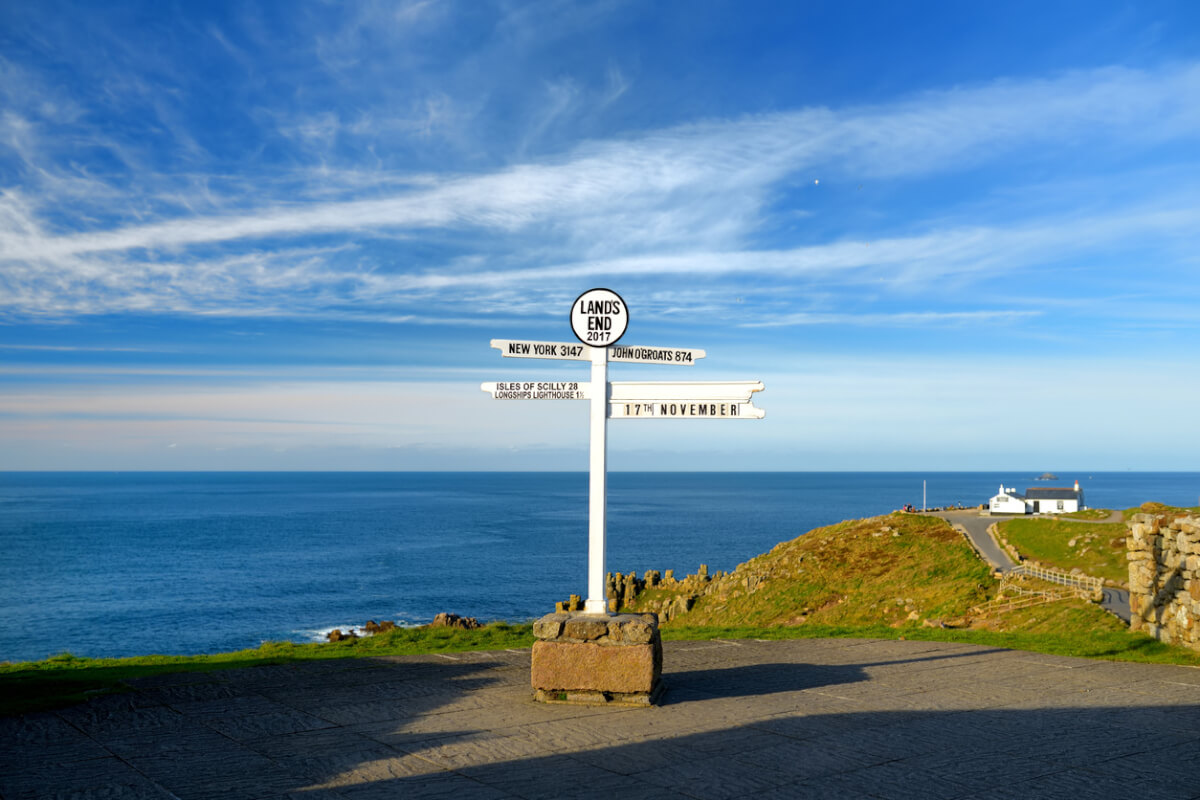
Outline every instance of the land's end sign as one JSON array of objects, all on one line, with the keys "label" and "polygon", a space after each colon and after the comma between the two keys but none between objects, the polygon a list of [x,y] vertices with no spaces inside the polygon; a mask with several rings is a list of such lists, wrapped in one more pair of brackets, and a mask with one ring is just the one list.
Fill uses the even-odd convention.
[{"label": "land's end sign", "polygon": [[703,349],[615,346],[628,327],[628,310],[622,298],[610,289],[596,288],[579,295],[569,313],[573,333],[582,344],[491,339],[491,347],[500,350],[504,357],[590,361],[591,381],[501,381],[481,383],[480,388],[499,400],[589,400],[589,489],[588,594],[584,612],[591,614],[608,614],[605,592],[606,560],[607,420],[614,418],[680,419],[763,419],[764,411],[753,406],[751,395],[764,389],[761,381],[657,382],[613,382],[608,380],[608,363],[617,362],[688,366],[706,355]]},{"label": "land's end sign", "polygon": [[575,336],[584,344],[594,347],[606,348],[616,343],[626,332],[628,325],[628,309],[623,299],[614,291],[602,288],[587,290],[574,301],[570,313],[570,323]]}]

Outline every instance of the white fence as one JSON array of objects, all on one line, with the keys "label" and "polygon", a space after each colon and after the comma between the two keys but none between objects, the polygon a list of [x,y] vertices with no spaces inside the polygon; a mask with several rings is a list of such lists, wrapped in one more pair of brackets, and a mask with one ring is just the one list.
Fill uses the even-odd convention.
[{"label": "white fence", "polygon": [[1068,587],[1081,596],[1090,597],[1102,591],[1103,583],[1101,579],[1084,575],[1079,575],[1024,563],[1012,569],[1008,575],[1023,575]]}]

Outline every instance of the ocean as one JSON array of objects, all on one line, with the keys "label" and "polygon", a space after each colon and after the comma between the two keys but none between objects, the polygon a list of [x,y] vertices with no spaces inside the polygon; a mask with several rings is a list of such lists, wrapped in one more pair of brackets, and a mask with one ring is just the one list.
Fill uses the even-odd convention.
[{"label": "ocean", "polygon": [[[33,660],[66,651],[86,657],[206,653],[253,647],[267,640],[318,641],[332,628],[361,626],[369,619],[420,625],[443,611],[492,620],[525,621],[552,610],[555,602],[587,591],[587,473],[167,473],[0,473],[0,660]],[[703,565],[726,571],[782,542],[823,524],[889,512],[909,502],[920,508],[924,481],[930,506],[984,503],[1003,484],[1025,489],[1040,471],[1024,473],[609,473],[608,571],[675,570],[679,576]],[[1125,508],[1150,500],[1188,506],[1200,503],[1200,473],[1061,473],[1061,486],[1078,479],[1090,507]]]}]

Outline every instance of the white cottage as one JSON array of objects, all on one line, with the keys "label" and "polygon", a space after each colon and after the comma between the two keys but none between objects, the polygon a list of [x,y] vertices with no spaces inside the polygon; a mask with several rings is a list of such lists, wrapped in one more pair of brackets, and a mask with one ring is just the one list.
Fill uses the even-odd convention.
[{"label": "white cottage", "polygon": [[1028,513],[1027,509],[1026,498],[1014,489],[1000,485],[998,494],[992,497],[989,504],[990,514],[1024,514]]},{"label": "white cottage", "polygon": [[1076,481],[1073,488],[1029,488],[1023,496],[1012,488],[1001,486],[998,494],[992,497],[989,503],[990,514],[1047,514],[1068,513],[1087,508],[1084,504],[1083,492]]},{"label": "white cottage", "polygon": [[1036,514],[1040,513],[1044,514],[1069,513],[1085,508],[1083,500],[1083,493],[1077,480],[1072,488],[1029,488],[1026,493],[1026,501],[1032,513]]}]

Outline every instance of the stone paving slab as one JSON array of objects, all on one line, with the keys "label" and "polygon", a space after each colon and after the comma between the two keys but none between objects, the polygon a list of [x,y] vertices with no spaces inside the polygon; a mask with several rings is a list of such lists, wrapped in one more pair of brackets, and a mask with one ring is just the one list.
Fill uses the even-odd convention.
[{"label": "stone paving slab", "polygon": [[937,798],[1144,797],[1200,800],[1200,670],[1183,667],[1107,663],[948,643],[858,640],[666,642],[664,672],[668,690],[660,706],[642,709],[535,704],[529,686],[529,651],[345,660],[159,676],[138,681],[134,691],[61,710],[0,719],[0,798],[244,798],[248,800],[321,800],[389,798],[592,798]]}]

